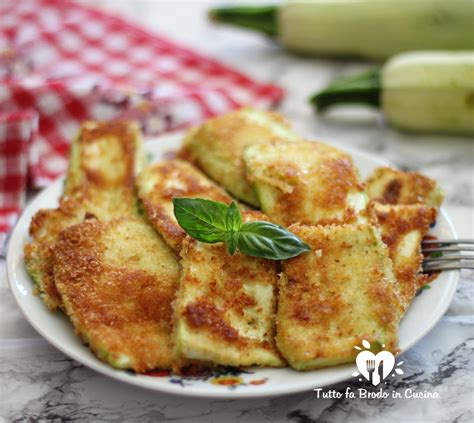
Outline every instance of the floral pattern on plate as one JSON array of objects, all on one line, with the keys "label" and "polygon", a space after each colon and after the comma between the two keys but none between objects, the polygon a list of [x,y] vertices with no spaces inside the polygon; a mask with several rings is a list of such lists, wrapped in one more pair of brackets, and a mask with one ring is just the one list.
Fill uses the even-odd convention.
[{"label": "floral pattern on plate", "polygon": [[230,366],[219,366],[211,369],[207,368],[194,368],[187,370],[182,375],[177,375],[168,370],[159,370],[146,373],[146,375],[153,377],[167,377],[170,383],[179,385],[183,387],[194,385],[195,382],[207,382],[233,390],[240,386],[246,386],[251,385],[256,386],[265,384],[268,380],[267,378],[245,380],[243,375],[252,375],[254,372]]}]

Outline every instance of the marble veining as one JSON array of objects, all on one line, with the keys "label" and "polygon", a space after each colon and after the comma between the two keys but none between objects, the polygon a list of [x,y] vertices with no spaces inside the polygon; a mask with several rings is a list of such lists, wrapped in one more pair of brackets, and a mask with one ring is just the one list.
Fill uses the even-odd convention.
[{"label": "marble veining", "polygon": [[[251,400],[215,400],[184,398],[152,392],[120,383],[104,377],[66,357],[30,330],[22,336],[21,330],[15,335],[14,331],[1,337],[0,364],[1,393],[0,414],[2,421],[128,421],[133,422],[172,421],[183,422],[236,421],[243,419],[250,422],[270,421],[319,422],[348,421],[354,422],[401,421],[471,422],[474,417],[472,403],[474,388],[474,364],[472,358],[474,347],[474,320],[472,316],[473,273],[465,272],[455,299],[446,315],[429,335],[401,357],[405,374],[389,381],[382,389],[403,392],[409,388],[415,391],[439,392],[440,399],[317,399],[314,391],[280,398]],[[348,386],[356,391],[360,388],[376,389],[355,380],[327,388],[344,392]],[[4,305],[13,305],[13,299],[3,283],[0,292]],[[22,319],[19,315],[7,324],[12,326]]]}]

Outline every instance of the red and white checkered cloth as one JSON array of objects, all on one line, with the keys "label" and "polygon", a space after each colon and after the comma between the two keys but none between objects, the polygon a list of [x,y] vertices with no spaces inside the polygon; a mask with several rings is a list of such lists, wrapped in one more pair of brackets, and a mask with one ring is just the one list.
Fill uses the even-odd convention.
[{"label": "red and white checkered cloth", "polygon": [[[70,142],[82,120],[136,119],[140,122],[145,134],[152,135],[189,126],[210,117],[247,104],[265,108],[276,104],[283,96],[282,90],[277,86],[259,83],[244,75],[209,58],[175,44],[160,36],[151,34],[121,19],[67,0],[0,0],[0,113],[10,113],[27,109],[36,111],[39,118],[39,131],[29,144],[38,154],[37,160],[28,165],[31,184],[35,187],[44,186],[66,170],[66,158]],[[23,191],[16,196],[20,201],[15,205],[8,200],[7,192],[12,192],[14,187],[8,183],[11,172],[22,172],[14,164],[10,155],[1,156],[0,178],[3,184],[0,192],[0,209],[19,210]],[[5,135],[9,131],[0,128],[0,143],[10,146],[10,140]],[[30,112],[32,129],[34,125],[35,114]],[[29,140],[32,134],[21,133]],[[5,224],[0,229],[0,233],[5,233]]]},{"label": "red and white checkered cloth", "polygon": [[[37,128],[38,116],[36,112],[31,110],[26,110],[7,114],[0,114],[0,253],[7,237],[9,231],[14,223],[24,204],[26,193],[30,150],[33,154],[33,150],[31,144],[37,133]],[[35,162],[33,156],[31,162]]]}]

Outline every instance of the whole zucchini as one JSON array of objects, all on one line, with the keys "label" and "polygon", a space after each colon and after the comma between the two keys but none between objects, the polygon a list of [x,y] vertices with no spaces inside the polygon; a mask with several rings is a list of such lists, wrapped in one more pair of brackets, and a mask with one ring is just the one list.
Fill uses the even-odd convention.
[{"label": "whole zucchini", "polygon": [[293,51],[310,54],[340,56],[360,56],[372,59],[384,59],[396,53],[413,50],[450,49],[474,49],[473,23],[474,19],[474,0],[324,0],[300,1],[285,1],[281,6],[246,6],[214,8],[210,12],[211,20],[258,31],[278,39],[283,46]]},{"label": "whole zucchini", "polygon": [[466,134],[474,134],[474,51],[462,52],[414,52],[397,55],[390,60],[380,69],[374,69],[355,76],[340,78],[332,82],[327,88],[313,96],[311,101],[319,112],[331,107],[339,104],[364,104],[381,108],[388,122],[401,129],[418,132],[432,132]]}]

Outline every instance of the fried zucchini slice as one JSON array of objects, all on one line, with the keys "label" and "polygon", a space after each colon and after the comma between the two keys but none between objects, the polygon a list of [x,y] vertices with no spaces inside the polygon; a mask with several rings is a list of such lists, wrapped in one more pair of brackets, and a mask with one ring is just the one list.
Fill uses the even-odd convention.
[{"label": "fried zucchini slice", "polygon": [[179,264],[175,255],[153,228],[140,218],[124,217],[104,222],[92,219],[65,229],[60,235],[53,253],[55,282],[64,304],[64,309],[79,335],[99,358],[114,367],[144,372],[156,368],[170,368],[172,364],[172,306],[179,279]]},{"label": "fried zucchini slice", "polygon": [[436,220],[437,209],[420,204],[406,205],[389,205],[372,202],[370,206],[370,211],[375,223],[380,229],[383,241],[389,247],[389,255],[393,263],[393,268],[399,287],[401,302],[404,311],[406,311],[416,294],[417,290],[427,282],[426,275],[421,274],[423,257],[421,250],[421,243],[423,238],[427,233],[431,224]]},{"label": "fried zucchini slice", "polygon": [[248,147],[243,154],[248,178],[254,185],[262,211],[269,216],[272,221],[285,226],[295,223],[308,224],[307,225],[352,223],[362,221],[359,212],[366,208],[366,198],[359,180],[359,176],[350,155],[334,147],[318,142],[305,141],[296,143],[286,143],[273,146],[261,144]]},{"label": "fried zucchini slice", "polygon": [[73,198],[62,198],[57,209],[43,209],[38,211],[32,219],[30,224],[29,231],[32,241],[24,245],[24,252],[26,267],[35,284],[35,289],[48,307],[53,310],[62,305],[62,301],[54,283],[53,273],[52,250],[61,231],[67,227],[81,222],[85,216],[84,210],[79,210],[79,205]]},{"label": "fried zucchini slice", "polygon": [[[140,172],[145,163],[141,134],[137,124],[132,122],[118,121],[107,122],[89,121],[83,124],[71,147],[69,164],[64,191],[64,196],[71,196],[77,193],[82,196],[85,190],[89,192],[91,196],[98,195],[106,195],[112,191],[117,190],[119,194],[126,189],[133,189],[135,176]],[[117,200],[117,204],[111,204],[110,208],[117,206],[123,207],[121,202]],[[110,204],[110,200],[107,198],[101,203]],[[130,203],[128,196],[124,198]]]},{"label": "fried zucchini slice", "polygon": [[144,162],[141,137],[137,125],[124,122],[86,122],[82,127],[71,148],[70,160],[64,192],[57,209],[41,209],[33,218],[29,228],[32,241],[26,244],[24,248],[26,266],[35,283],[36,289],[48,307],[54,310],[62,304],[52,278],[51,252],[60,232],[67,227],[80,222],[86,217],[94,216],[102,221],[118,216],[137,215],[137,201],[134,191],[134,177]]},{"label": "fried zucchini slice", "polygon": [[246,179],[244,165],[242,159],[243,150],[248,146],[254,144],[268,144],[283,141],[299,140],[298,136],[291,131],[289,125],[283,117],[275,113],[259,111],[249,108],[245,108],[209,120],[201,126],[190,131],[184,141],[183,147],[180,153],[181,157],[192,162],[201,169],[212,179],[221,185],[234,196],[254,206],[258,206],[258,201],[252,187]]},{"label": "fried zucchini slice", "polygon": [[416,172],[404,172],[388,167],[382,167],[376,169],[370,177],[365,181],[365,191],[370,199],[384,204],[425,204],[430,207],[440,208],[444,197],[444,193],[434,180]]},{"label": "fried zucchini slice", "polygon": [[179,252],[186,235],[185,231],[178,224],[174,215],[172,199],[176,197],[203,198],[230,204],[232,198],[221,188],[211,181],[197,169],[189,163],[181,160],[166,160],[149,166],[143,170],[137,179],[138,194],[150,221],[164,239],[175,251]]},{"label": "fried zucchini slice", "polygon": [[357,351],[353,348],[366,339],[376,351],[382,348],[395,352],[397,344],[397,331],[401,313],[397,287],[387,249],[383,243],[377,230],[372,225],[344,225],[314,226],[292,225],[289,229],[311,246],[311,251],[283,262],[278,303],[276,343],[281,353],[291,366],[298,370],[309,370],[354,361]]},{"label": "fried zucchini slice", "polygon": [[181,252],[181,262],[182,270],[175,308],[175,331],[174,336],[176,364],[176,371],[194,361],[215,364],[235,366],[248,366],[253,365],[275,367],[283,366],[284,362],[274,345],[274,326],[278,276],[275,262],[247,256],[240,253],[229,255],[224,244],[203,244],[188,237]]}]

